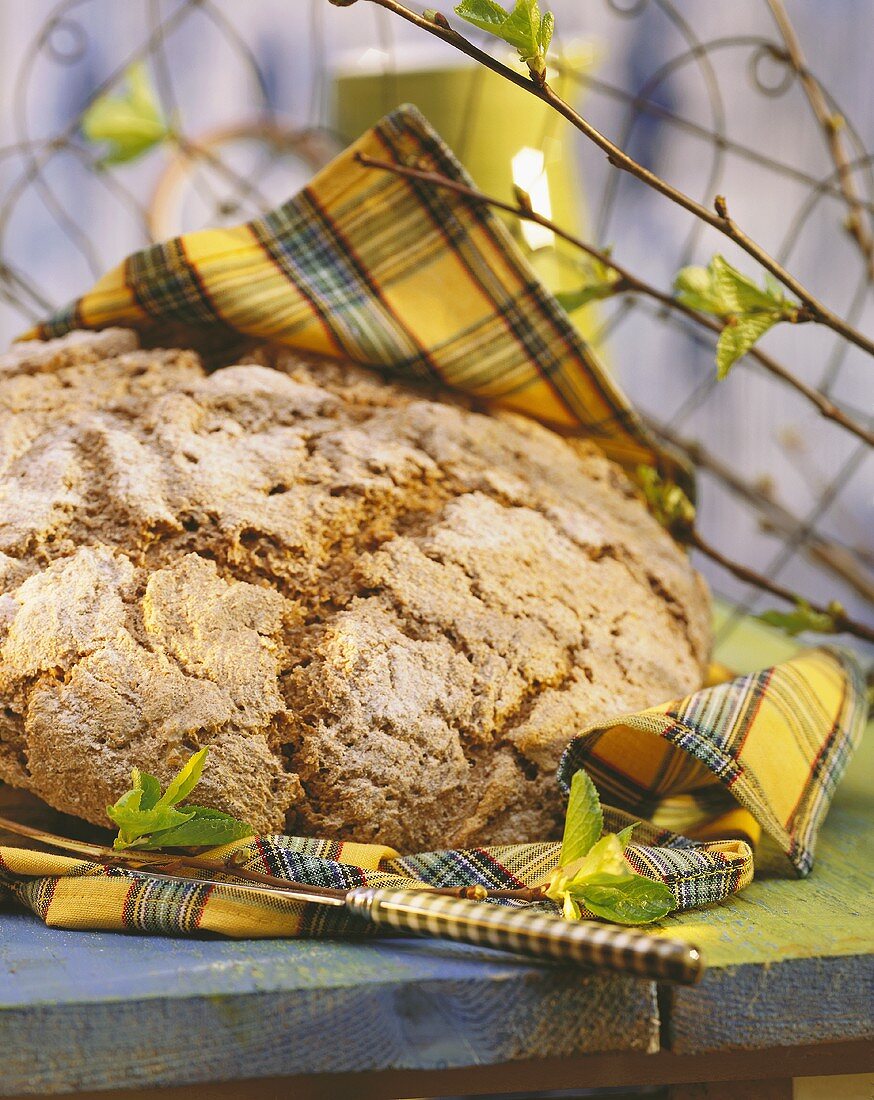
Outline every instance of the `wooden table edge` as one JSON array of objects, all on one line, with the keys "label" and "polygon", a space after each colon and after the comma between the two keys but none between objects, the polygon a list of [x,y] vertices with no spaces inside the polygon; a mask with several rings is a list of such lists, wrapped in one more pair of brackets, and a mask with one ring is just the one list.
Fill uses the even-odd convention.
[{"label": "wooden table edge", "polygon": [[[71,1094],[82,1100],[174,1100],[267,1100],[294,1095],[295,1100],[338,1100],[349,1095],[359,1100],[391,1100],[403,1096],[432,1097],[567,1089],[731,1081],[753,1081],[874,1072],[874,1037],[870,1040],[751,1050],[736,1050],[694,1055],[620,1053],[516,1061],[495,1065],[426,1070],[390,1070],[264,1078],[130,1090],[92,1091]],[[29,1100],[20,1095],[7,1100]]]}]

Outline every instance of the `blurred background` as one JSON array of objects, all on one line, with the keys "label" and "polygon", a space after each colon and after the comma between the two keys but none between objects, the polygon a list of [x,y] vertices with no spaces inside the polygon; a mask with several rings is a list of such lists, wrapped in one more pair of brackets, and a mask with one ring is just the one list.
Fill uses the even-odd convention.
[{"label": "blurred background", "polygon": [[[619,262],[665,291],[679,268],[720,253],[758,280],[753,261],[670,202],[609,167],[603,155],[548,108],[396,17],[364,1],[343,10],[320,0],[71,0],[0,0],[0,344],[79,293],[131,251],[160,238],[209,224],[234,224],[285,200],[352,138],[401,101],[417,103],[485,190],[510,199],[514,182],[527,189],[537,209],[596,244],[612,247]],[[598,127],[643,163],[707,205],[721,192],[734,219],[841,315],[874,332],[871,278],[858,249],[843,228],[847,213],[823,133],[791,69],[781,59],[779,34],[764,0],[715,5],[687,0],[554,0],[559,89]],[[573,317],[643,413],[672,438],[687,443],[700,464],[699,524],[708,542],[811,598],[842,601],[850,612],[870,623],[874,575],[874,459],[870,450],[748,359],[717,384],[711,341],[646,300],[626,296],[587,306]],[[868,52],[874,31],[874,6],[864,0],[795,0],[788,6],[812,70],[828,90],[830,110],[841,117],[856,186],[866,204],[874,202],[874,109]],[[870,427],[874,408],[874,366],[863,353],[820,326],[783,326],[766,336],[763,347]],[[120,94],[138,62],[174,135],[128,163],[103,165],[104,149],[83,136],[81,114],[96,97]],[[540,275],[553,289],[570,290],[584,279],[580,256],[560,247],[548,231],[513,227]],[[698,563],[715,589],[748,608],[775,605],[704,560]]]}]

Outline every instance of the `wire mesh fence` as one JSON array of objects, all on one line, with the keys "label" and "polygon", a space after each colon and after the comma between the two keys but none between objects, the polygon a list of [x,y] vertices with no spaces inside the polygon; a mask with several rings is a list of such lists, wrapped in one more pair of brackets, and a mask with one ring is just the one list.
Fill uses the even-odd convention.
[{"label": "wire mesh fence", "polygon": [[[8,90],[0,148],[0,323],[5,339],[75,296],[131,250],[185,230],[246,220],[288,197],[352,138],[336,110],[338,79],[350,69],[336,42],[356,48],[358,71],[373,75],[368,108],[378,115],[396,105],[414,76],[452,69],[451,50],[423,58],[417,41],[386,11],[330,8],[325,0],[283,5],[264,0],[243,6],[217,0],[136,0],[120,7],[105,0],[69,0],[23,13],[7,1],[0,25],[16,31],[5,35]],[[872,265],[852,230],[874,214],[874,159],[867,149],[874,116],[857,119],[831,88],[830,72],[798,71],[777,28],[750,3],[720,14],[665,0],[600,0],[582,27],[577,5],[557,0],[556,69],[585,112],[621,146],[709,206],[719,192],[728,195],[733,214],[752,226],[776,258],[806,279],[852,324],[870,327]],[[584,313],[585,333],[658,433],[687,450],[700,472],[700,528],[729,555],[821,603],[836,598],[869,623],[874,589],[871,448],[747,358],[720,384],[713,366],[713,340],[685,318],[640,295],[625,293]],[[749,271],[719,236],[614,169],[578,134],[569,134],[541,103],[540,151],[560,143],[571,147],[580,232],[668,291],[678,269],[722,250]],[[808,387],[871,430],[874,384],[866,355],[830,331],[784,327],[767,344]],[[145,65],[169,132],[160,147],[133,164],[107,165],[102,148],[84,137],[81,121],[91,104],[121,88],[135,63]],[[476,126],[493,94],[484,69],[466,75],[462,100],[447,116],[445,138],[472,167],[492,156]],[[849,158],[836,167],[823,126],[804,95],[804,75],[814,77]],[[712,586],[736,600],[739,614],[762,605],[761,594],[704,562]],[[581,270],[581,258],[555,240],[534,243],[520,233],[520,244],[536,252],[554,250],[556,278],[572,281]],[[596,24],[602,44],[581,56],[573,35]],[[848,83],[833,52],[829,69],[844,89]],[[514,178],[510,162],[491,167],[505,174],[508,195]],[[865,65],[862,49],[845,64]],[[608,63],[621,49],[622,65]]]}]

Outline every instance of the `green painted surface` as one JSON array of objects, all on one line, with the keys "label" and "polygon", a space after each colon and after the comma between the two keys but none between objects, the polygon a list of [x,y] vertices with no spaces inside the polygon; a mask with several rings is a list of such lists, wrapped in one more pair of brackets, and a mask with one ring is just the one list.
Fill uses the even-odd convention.
[{"label": "green painted surface", "polygon": [[[677,915],[663,923],[661,931],[700,945],[710,968],[783,962],[790,959],[874,954],[874,906],[871,887],[871,862],[874,851],[874,810],[870,789],[874,774],[874,723],[870,725],[843,779],[820,834],[813,871],[805,880],[783,877],[768,869],[768,854],[757,852],[757,879],[745,891],[721,904]],[[798,645],[762,624],[747,620],[720,650],[719,659],[743,672],[768,665],[792,655]],[[723,621],[727,612],[719,607],[716,622]]]},{"label": "green painted surface", "polygon": [[699,944],[710,968],[789,959],[874,953],[874,907],[871,895],[871,857],[874,850],[874,816],[864,788],[874,770],[874,731],[870,726],[821,831],[814,869],[806,880],[780,879],[765,871],[744,892],[719,905],[681,914],[662,924],[662,931]]},{"label": "green painted surface", "polygon": [[725,602],[716,598],[713,613],[714,634],[717,640],[716,658],[740,673],[751,672],[791,658],[803,647],[798,641],[769,626],[749,617],[742,619],[720,640],[720,634],[732,617],[732,607]]}]

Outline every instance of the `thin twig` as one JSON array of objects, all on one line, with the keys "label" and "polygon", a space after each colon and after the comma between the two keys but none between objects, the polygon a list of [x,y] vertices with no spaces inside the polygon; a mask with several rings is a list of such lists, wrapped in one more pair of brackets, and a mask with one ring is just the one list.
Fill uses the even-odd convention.
[{"label": "thin twig", "polygon": [[313,886],[284,879],[250,870],[237,864],[232,857],[227,860],[210,859],[206,857],[158,852],[119,851],[103,846],[59,836],[31,826],[27,826],[4,817],[0,817],[0,828],[50,846],[74,853],[106,866],[119,866],[134,870],[145,870],[162,868],[166,871],[185,869],[205,871],[233,876],[268,886],[299,890],[309,893],[339,897],[345,896],[345,891]]},{"label": "thin twig", "polygon": [[[791,535],[803,526],[802,521],[769,494],[741,477],[734,468],[707,450],[700,442],[682,438],[648,416],[646,422],[651,431],[687,456],[694,466],[710,473],[732,492],[761,512],[760,527],[764,532]],[[852,588],[867,601],[874,604],[874,578],[853,550],[814,531],[809,535],[804,548],[809,557]]]},{"label": "thin twig", "polygon": [[[382,170],[452,191],[469,199],[507,212],[522,220],[532,222],[549,229],[558,237],[606,265],[617,273],[619,279],[614,288],[615,293],[630,292],[645,295],[671,310],[682,314],[717,335],[723,330],[724,324],[691,308],[672,296],[650,285],[617,262],[611,255],[591,245],[528,207],[504,201],[436,172],[374,158],[358,152],[357,159],[362,165]],[[820,413],[874,447],[874,433],[848,415],[824,394],[805,383],[771,356],[754,346],[746,354],[798,392],[816,407]]]},{"label": "thin twig", "polygon": [[[589,245],[528,208],[488,196],[460,182],[431,171],[380,160],[358,153],[357,158],[362,165],[388,171],[453,191],[475,201],[482,202],[553,230],[557,235],[613,269],[618,275],[617,291],[636,291],[647,295],[668,308],[675,309],[715,332],[721,331],[720,325],[668,295],[648,285],[619,264],[608,254]],[[692,531],[687,541],[733,574],[791,603],[798,603],[798,594],[770,581],[747,566],[734,562],[706,543],[696,531]],[[874,642],[874,630],[839,612],[834,618],[837,629]],[[848,427],[871,445],[874,440],[870,432],[858,425],[832,406],[832,418]],[[766,367],[793,384],[798,381],[774,360],[759,353],[756,357],[761,362],[764,357]],[[831,612],[808,602],[812,609],[827,614]],[[832,405],[821,395],[816,395],[827,405]]]},{"label": "thin twig", "polygon": [[[703,538],[697,530],[693,529],[688,534],[687,543],[741,580],[751,584],[791,604],[795,604],[799,601],[796,593],[752,569],[734,561],[715,548]],[[826,607],[807,601],[810,608],[815,612],[832,617],[837,632],[849,633],[866,641],[874,643],[874,628],[851,618],[844,611]]]},{"label": "thin twig", "polygon": [[[418,15],[396,0],[367,0],[388,10],[448,44],[549,105],[603,151],[611,165],[632,175],[651,188],[666,197],[730,239],[787,287],[801,301],[803,308],[799,320],[812,320],[825,325],[868,353],[874,356],[874,341],[832,311],[736,224],[731,217],[724,196],[716,196],[712,211],[637,162],[593,126],[545,82],[541,83],[512,69],[482,50],[449,26],[444,17],[435,22]],[[353,0],[330,0],[345,6]]]},{"label": "thin twig", "polygon": [[[756,164],[836,199],[846,199],[839,185],[824,182],[812,174],[721,133],[717,135],[707,127],[679,114],[655,100],[629,91],[584,71],[580,71],[560,58],[550,58],[550,63],[560,75],[607,98],[627,105],[636,110],[664,121],[681,131]],[[864,199],[859,199],[860,207],[870,213],[874,213],[874,203]],[[859,163],[850,161],[850,168],[859,167]]]},{"label": "thin twig", "polygon": [[[100,845],[70,839],[0,816],[0,830],[27,837],[48,846],[71,852],[108,867],[122,867],[141,872],[162,871],[168,874],[183,870],[207,871],[211,873],[231,876],[274,889],[293,890],[317,897],[346,898],[347,890],[316,886],[251,870],[241,865],[232,854],[225,861],[207,857],[157,852],[120,851]],[[546,896],[540,887],[490,890],[480,886],[469,886],[434,888],[411,881],[408,889],[420,889],[442,895],[473,900],[494,899],[506,899],[527,902],[541,901]]]},{"label": "thin twig", "polygon": [[845,227],[856,242],[865,262],[868,281],[874,280],[874,240],[863,212],[863,204],[855,183],[848,154],[842,136],[842,120],[836,117],[829,107],[819,83],[809,70],[800,42],[782,0],[768,0],[768,4],[786,47],[788,59],[798,76],[801,85],[824,135],[827,147],[837,171],[839,186],[849,208]]}]

